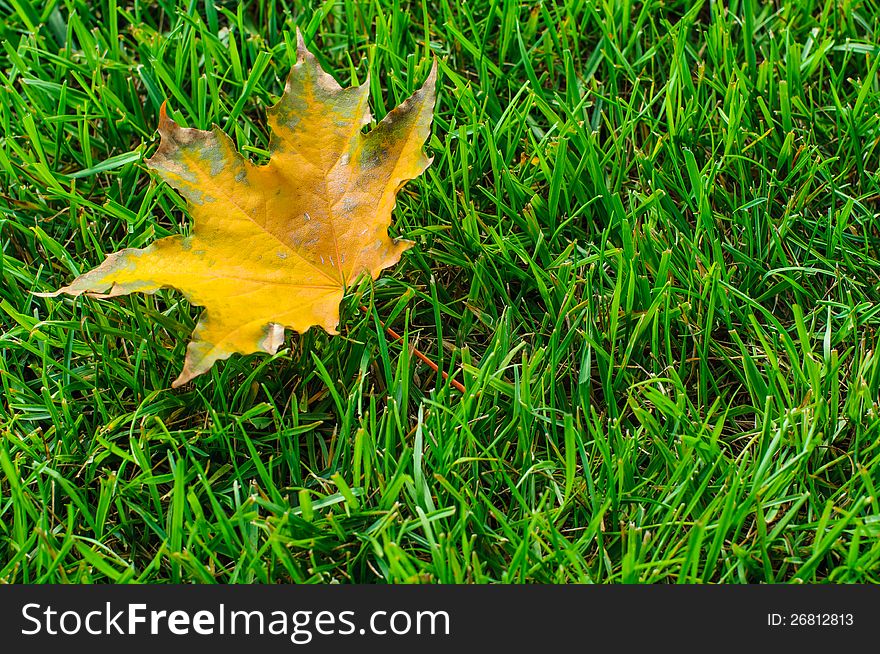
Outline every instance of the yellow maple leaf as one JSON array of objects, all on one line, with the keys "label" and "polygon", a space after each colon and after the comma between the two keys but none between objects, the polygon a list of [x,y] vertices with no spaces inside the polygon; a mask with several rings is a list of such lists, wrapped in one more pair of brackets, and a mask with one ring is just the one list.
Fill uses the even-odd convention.
[{"label": "yellow maple leaf", "polygon": [[193,221],[192,235],[165,237],[142,249],[124,249],[108,256],[103,264],[50,295],[84,293],[103,298],[167,288],[179,289],[193,305],[205,306],[188,345],[183,371],[173,384],[174,388],[209,370],[214,362],[236,353],[277,352],[287,327],[301,333],[316,325],[335,335],[339,319],[339,306],[346,288],[365,273],[376,279],[382,270],[396,264],[411,242],[390,239],[387,232],[399,187],[423,172],[431,163],[422,150],[429,134],[435,100],[436,60],[424,85],[364,135],[361,128],[372,120],[368,106],[368,83],[343,89],[321,68],[297,31],[298,55],[280,101],[268,110],[271,158],[266,166],[256,166],[238,152],[229,137],[215,125],[211,131],[183,128],[168,117],[162,105],[159,128],[162,143],[147,164],[187,199]]}]

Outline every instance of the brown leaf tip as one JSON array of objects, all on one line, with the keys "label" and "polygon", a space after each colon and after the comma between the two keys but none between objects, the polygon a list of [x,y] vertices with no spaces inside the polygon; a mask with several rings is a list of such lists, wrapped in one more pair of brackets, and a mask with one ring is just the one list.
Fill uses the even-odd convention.
[{"label": "brown leaf tip", "polygon": [[177,131],[182,129],[177,122],[168,116],[167,109],[167,99],[160,105],[158,131],[161,137],[172,137]]},{"label": "brown leaf tip", "polygon": [[438,62],[435,56],[429,74],[422,86],[412,97],[418,94],[423,94],[429,98],[426,107],[427,112],[433,116],[434,107],[436,102],[436,82],[438,74]]},{"label": "brown leaf tip", "polygon": [[184,128],[167,115],[167,100],[160,105],[158,131],[161,138],[159,146],[153,156],[145,161],[149,166],[155,168],[171,159],[178,148],[210,137],[211,132],[192,128]]},{"label": "brown leaf tip", "polygon": [[304,37],[299,27],[296,28],[297,50],[297,56],[298,62],[302,62],[308,59],[313,59],[314,55],[306,48]]}]

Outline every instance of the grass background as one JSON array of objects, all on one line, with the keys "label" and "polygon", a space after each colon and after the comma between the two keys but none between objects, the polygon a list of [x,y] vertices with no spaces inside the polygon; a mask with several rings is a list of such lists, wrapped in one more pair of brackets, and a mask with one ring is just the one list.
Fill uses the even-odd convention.
[{"label": "grass background", "polygon": [[[522,4],[508,0],[330,1],[321,4],[0,0],[0,352],[0,581],[13,582],[876,582],[880,577],[880,445],[878,335],[880,324],[880,5],[876,2],[592,2],[576,0]],[[422,83],[434,55],[440,60],[441,86],[432,138],[433,166],[400,194],[393,233],[418,241],[397,267],[346,296],[338,338],[314,330],[290,337],[276,356],[236,356],[179,391],[170,390],[198,311],[173,291],[106,301],[32,296],[59,287],[112,251],[189,229],[184,204],[174,191],[150,176],[143,161],[156,147],[157,108],[166,97],[178,120],[196,128],[218,123],[255,161],[266,158],[265,108],[276,100],[294,56],[297,24],[327,70],[344,84],[370,77],[374,114],[380,117]],[[411,355],[415,346],[467,387],[463,395]],[[404,336],[395,343],[380,320]]]}]

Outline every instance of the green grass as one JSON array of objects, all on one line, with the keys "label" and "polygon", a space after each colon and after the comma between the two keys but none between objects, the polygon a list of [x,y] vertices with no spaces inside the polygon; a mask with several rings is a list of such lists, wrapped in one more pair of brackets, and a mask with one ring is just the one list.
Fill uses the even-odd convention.
[{"label": "green grass", "polygon": [[[523,5],[509,0],[326,2],[318,8],[245,3],[0,0],[0,351],[0,581],[19,582],[880,582],[880,361],[880,5],[876,0],[832,2],[547,2]],[[398,266],[344,298],[340,337],[314,330],[290,337],[276,356],[235,356],[179,391],[170,390],[198,312],[173,291],[109,300],[34,297],[101,262],[105,254],[190,228],[181,197],[150,175],[143,160],[155,150],[158,107],[167,98],[178,121],[203,129],[216,122],[256,161],[266,156],[265,110],[278,96],[295,53],[297,24],[327,69],[345,84],[371,75],[373,113],[379,118],[423,81],[436,55],[442,81],[432,138],[433,167],[401,191],[393,231],[418,242]],[[415,346],[467,387],[463,395],[412,355]],[[381,323],[405,336],[394,343]]]}]

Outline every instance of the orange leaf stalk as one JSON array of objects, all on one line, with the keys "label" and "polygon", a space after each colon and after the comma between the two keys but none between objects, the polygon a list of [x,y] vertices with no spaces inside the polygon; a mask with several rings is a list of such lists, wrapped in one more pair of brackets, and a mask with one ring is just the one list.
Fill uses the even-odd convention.
[{"label": "orange leaf stalk", "polygon": [[[436,373],[440,373],[445,381],[448,380],[453,387],[463,394],[466,393],[466,389],[461,383],[454,379],[450,379],[448,373],[444,371],[440,371],[438,365],[432,360],[418,349],[413,346],[412,349],[413,354],[432,369]],[[388,335],[396,341],[401,340],[404,338],[391,328],[387,326],[380,320],[379,323],[385,330]],[[362,311],[369,315],[369,309],[363,305],[359,305]]]}]

